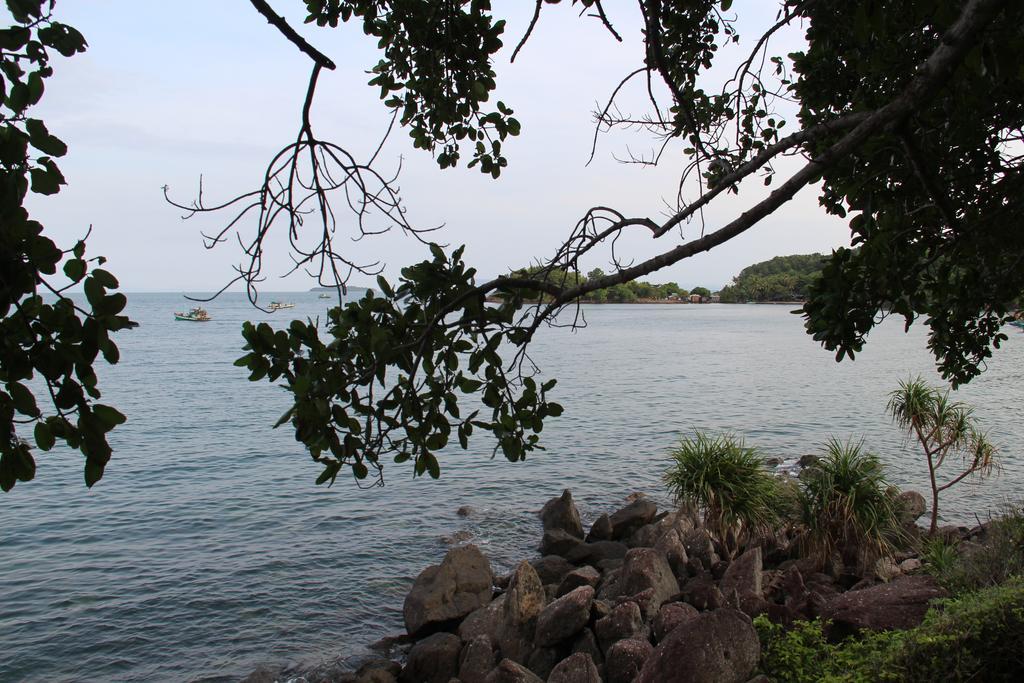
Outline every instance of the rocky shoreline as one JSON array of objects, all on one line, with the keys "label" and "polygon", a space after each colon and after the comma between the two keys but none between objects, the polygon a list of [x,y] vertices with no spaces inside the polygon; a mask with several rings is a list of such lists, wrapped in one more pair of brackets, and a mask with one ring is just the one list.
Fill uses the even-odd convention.
[{"label": "rocky shoreline", "polygon": [[[755,675],[761,650],[752,619],[761,614],[779,625],[816,618],[828,619],[830,636],[837,638],[862,630],[910,629],[921,622],[931,601],[946,594],[931,576],[921,572],[922,562],[909,548],[864,568],[847,567],[840,561],[825,566],[801,554],[795,532],[789,528],[751,541],[729,554],[701,524],[698,516],[684,510],[660,511],[654,502],[638,493],[621,509],[598,517],[586,534],[570,491],[548,501],[539,513],[543,532],[538,559],[521,561],[509,575],[495,575],[486,556],[472,543],[451,548],[441,563],[422,570],[404,601],[403,615],[407,633],[385,642],[386,657],[367,657],[354,672],[331,667],[300,672],[255,671],[246,682],[289,681],[293,683],[630,683],[767,680]],[[926,511],[922,495],[910,491],[901,494],[904,526],[910,537],[921,533],[915,522]],[[985,525],[973,529],[946,527],[941,533],[971,544],[984,538]]]}]

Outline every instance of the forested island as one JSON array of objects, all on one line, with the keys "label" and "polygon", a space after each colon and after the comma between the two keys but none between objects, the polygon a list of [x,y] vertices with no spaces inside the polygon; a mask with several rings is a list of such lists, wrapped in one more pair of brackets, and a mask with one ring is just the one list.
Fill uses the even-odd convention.
[{"label": "forested island", "polygon": [[763,302],[805,301],[809,287],[819,276],[827,257],[819,253],[780,256],[745,267],[719,294],[722,303]]}]

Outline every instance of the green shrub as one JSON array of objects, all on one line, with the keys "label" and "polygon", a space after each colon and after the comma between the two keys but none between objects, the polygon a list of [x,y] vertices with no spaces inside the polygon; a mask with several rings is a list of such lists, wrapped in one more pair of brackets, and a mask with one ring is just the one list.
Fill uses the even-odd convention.
[{"label": "green shrub", "polygon": [[890,552],[901,536],[897,504],[884,478],[881,464],[877,457],[862,450],[862,445],[832,439],[827,443],[825,456],[816,463],[803,479],[800,494],[801,521],[806,528],[804,542],[806,551],[823,562],[828,561],[837,550],[843,555],[844,561],[858,561],[862,567],[869,566],[875,559]]},{"label": "green shrub", "polygon": [[767,533],[773,531],[779,519],[778,511],[784,506],[780,488],[774,477],[765,469],[764,460],[754,448],[746,448],[740,440],[728,433],[713,438],[699,431],[692,438],[684,437],[677,448],[671,452],[672,465],[664,476],[665,484],[680,504],[689,505],[703,512],[705,527],[725,545],[733,546],[729,539],[739,539],[745,534]]},{"label": "green shrub", "polygon": [[927,571],[952,593],[959,594],[1001,584],[1012,577],[1024,575],[1024,506],[1019,504],[1003,509],[1000,516],[990,521],[983,542],[979,544],[950,545],[936,538],[926,542],[922,556]]},{"label": "green shrub", "polygon": [[1018,681],[1024,677],[1024,580],[1016,578],[1004,584],[940,602],[930,610],[923,623],[913,630],[876,633],[834,644],[827,641],[820,622],[797,622],[789,629],[773,624],[762,615],[754,620],[761,644],[760,672],[778,683],[865,683],[869,681]]}]

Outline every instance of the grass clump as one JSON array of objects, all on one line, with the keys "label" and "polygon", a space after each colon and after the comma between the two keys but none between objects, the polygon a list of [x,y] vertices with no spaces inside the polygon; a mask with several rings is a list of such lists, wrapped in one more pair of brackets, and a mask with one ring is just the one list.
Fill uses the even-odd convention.
[{"label": "grass clump", "polygon": [[926,571],[933,575],[939,583],[953,594],[960,594],[1000,584],[1013,577],[1024,576],[1024,505],[1017,504],[1003,509],[999,516],[989,521],[979,542],[949,543],[937,538],[929,539],[923,547],[922,558]]},{"label": "grass clump", "polygon": [[882,466],[877,456],[864,451],[861,444],[832,439],[827,443],[824,455],[803,480],[799,497],[801,521],[806,529],[804,540],[807,552],[823,562],[830,561],[837,551],[846,563],[858,563],[863,569],[878,558],[891,553],[901,534],[897,504],[884,477]]},{"label": "grass clump", "polygon": [[667,487],[680,504],[691,506],[703,513],[705,528],[732,551],[741,538],[758,533],[771,533],[779,520],[779,511],[783,504],[781,489],[773,476],[765,469],[763,457],[753,448],[747,448],[740,439],[730,434],[723,434],[713,437],[697,430],[692,438],[685,436],[671,453],[672,464],[663,477]]}]

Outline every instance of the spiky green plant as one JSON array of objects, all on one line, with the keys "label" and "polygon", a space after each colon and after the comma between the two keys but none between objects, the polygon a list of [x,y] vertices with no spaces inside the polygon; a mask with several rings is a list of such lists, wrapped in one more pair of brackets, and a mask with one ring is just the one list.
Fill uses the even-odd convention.
[{"label": "spiky green plant", "polygon": [[[887,409],[895,423],[915,437],[924,452],[928,468],[932,499],[929,534],[934,535],[937,531],[939,494],[967,477],[985,478],[997,467],[997,450],[977,427],[972,408],[961,403],[949,401],[949,392],[930,386],[918,377],[901,383],[899,389],[890,393]],[[948,462],[959,462],[960,466],[945,480],[940,480],[939,469]]]},{"label": "spiky green plant", "polygon": [[755,449],[745,447],[742,440],[731,434],[722,434],[713,437],[697,430],[692,438],[685,436],[671,454],[672,464],[664,476],[664,481],[678,503],[691,506],[703,513],[705,527],[732,553],[739,540],[745,535],[771,532],[779,519],[778,511],[782,508],[782,496],[779,485],[765,467],[763,458]]},{"label": "spiky green plant", "polygon": [[890,492],[879,458],[863,450],[863,443],[841,442],[833,437],[826,445],[824,455],[802,479],[800,495],[801,520],[806,529],[805,544],[807,552],[822,561],[829,560],[837,550],[847,559],[854,556],[863,569],[879,558],[890,553],[901,536],[897,502]]}]

